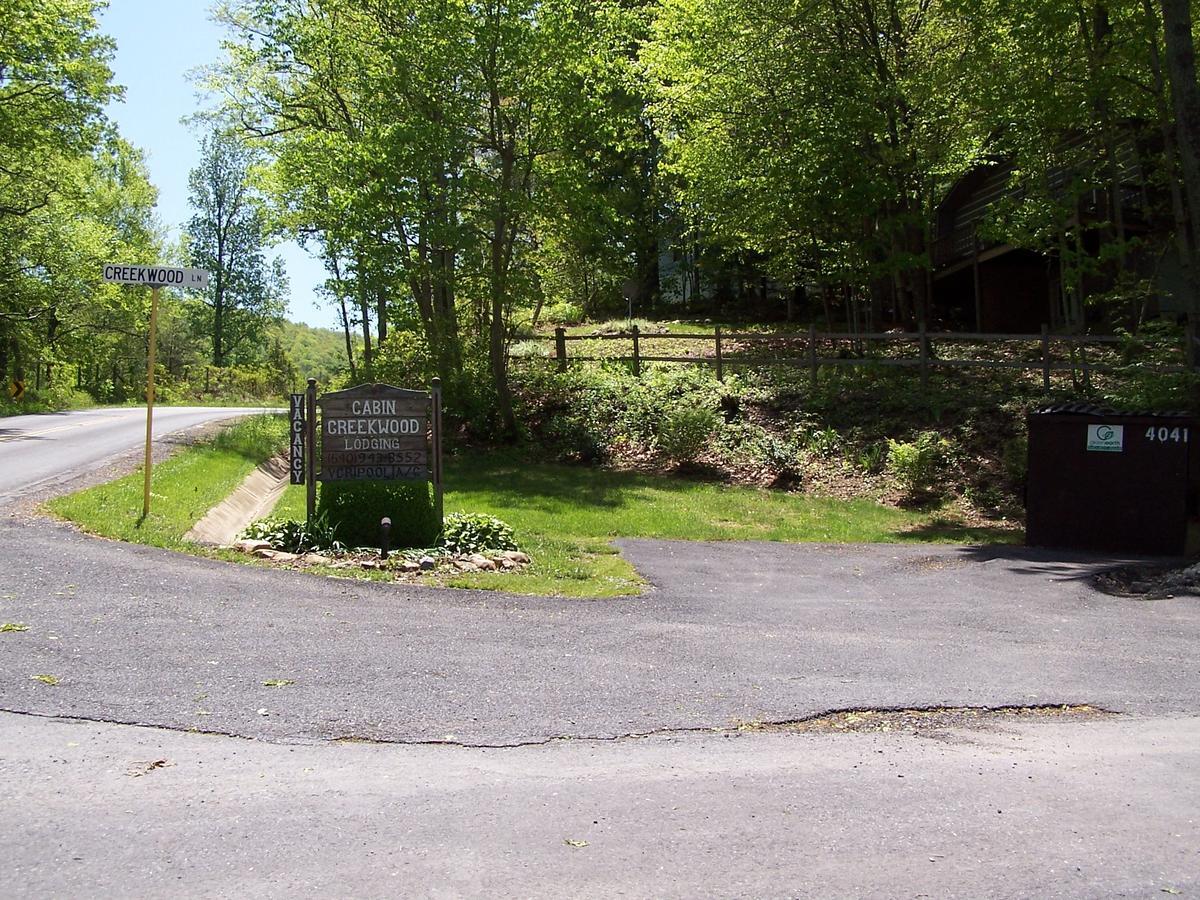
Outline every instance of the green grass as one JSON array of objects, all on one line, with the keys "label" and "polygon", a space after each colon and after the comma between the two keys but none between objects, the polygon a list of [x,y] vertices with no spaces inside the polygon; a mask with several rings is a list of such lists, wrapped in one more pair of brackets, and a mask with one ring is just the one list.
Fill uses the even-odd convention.
[{"label": "green grass", "polygon": [[[922,513],[892,509],[867,500],[844,501],[665,477],[545,463],[533,464],[513,454],[469,455],[447,461],[445,511],[485,512],[498,516],[514,527],[518,542],[535,560],[523,573],[458,575],[444,581],[452,586],[583,597],[600,597],[636,594],[643,582],[610,543],[613,538],[632,537],[706,541],[745,540],[800,542],[921,542],[988,543],[1017,541],[1019,534],[1005,529],[964,528],[940,511]],[[304,488],[289,488],[274,514],[294,518],[304,517]]]},{"label": "green grass", "polygon": [[118,480],[50,501],[47,505],[52,512],[77,524],[86,531],[109,538],[176,549],[183,548],[183,535],[211,508],[228,496],[256,465],[284,446],[287,430],[286,418],[264,415],[243,419],[220,433],[212,443],[187,448],[153,469],[150,516],[142,522],[143,470]]}]

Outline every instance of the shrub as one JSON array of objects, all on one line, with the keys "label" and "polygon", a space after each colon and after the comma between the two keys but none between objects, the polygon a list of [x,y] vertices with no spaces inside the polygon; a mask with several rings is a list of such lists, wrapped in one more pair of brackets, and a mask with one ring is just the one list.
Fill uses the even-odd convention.
[{"label": "shrub", "polygon": [[300,554],[312,551],[343,552],[345,548],[336,538],[337,528],[319,516],[312,524],[289,519],[267,518],[253,522],[242,533],[243,538],[266,541],[270,543],[273,549]]},{"label": "shrub", "polygon": [[946,461],[949,445],[938,433],[931,431],[921,432],[913,442],[900,442],[889,439],[887,468],[909,495],[918,495],[930,492],[935,485]]},{"label": "shrub", "polygon": [[659,426],[658,439],[658,446],[666,456],[677,463],[693,461],[707,445],[717,424],[715,412],[702,407],[677,407],[666,414]]},{"label": "shrub", "polygon": [[1025,480],[1027,472],[1028,442],[1027,436],[1021,434],[1006,441],[1002,449],[1002,456],[1001,460],[1007,477],[1014,483],[1019,484]]},{"label": "shrub", "polygon": [[808,437],[805,448],[816,457],[829,458],[835,456],[841,447],[842,441],[841,436],[835,428],[824,428],[813,431]]},{"label": "shrub", "polygon": [[383,517],[391,519],[390,542],[393,547],[429,547],[437,540],[440,524],[437,520],[431,485],[421,482],[369,481],[322,482],[318,502],[318,518],[325,518],[337,531],[338,537],[349,546],[379,546],[381,538],[380,524]]},{"label": "shrub", "polygon": [[887,455],[887,445],[880,443],[872,443],[856,453],[855,462],[858,468],[866,474],[876,474],[883,470]]},{"label": "shrub", "polygon": [[442,533],[442,543],[446,550],[456,554],[466,555],[488,551],[518,550],[513,530],[509,525],[498,518],[487,514],[453,513],[446,516]]},{"label": "shrub", "polygon": [[565,300],[561,300],[543,308],[542,317],[546,322],[555,325],[572,325],[584,321],[584,311],[582,307],[574,303]]}]

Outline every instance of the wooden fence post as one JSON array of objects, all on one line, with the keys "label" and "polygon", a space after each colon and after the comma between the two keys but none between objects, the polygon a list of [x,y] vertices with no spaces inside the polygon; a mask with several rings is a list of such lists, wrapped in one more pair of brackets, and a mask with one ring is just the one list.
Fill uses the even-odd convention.
[{"label": "wooden fence post", "polygon": [[632,327],[633,349],[633,368],[635,377],[640,377],[641,371],[640,338],[639,327],[635,322]]},{"label": "wooden fence post", "polygon": [[808,332],[808,357],[810,372],[810,379],[812,388],[816,388],[818,384],[818,367],[816,345],[816,332],[815,325],[810,324]]},{"label": "wooden fence post", "polygon": [[564,327],[558,326],[555,330],[555,343],[558,372],[567,372],[567,363],[566,332]]},{"label": "wooden fence post", "polygon": [[1043,323],[1041,327],[1042,376],[1044,393],[1049,394],[1051,387],[1051,381],[1049,328],[1047,324]]},{"label": "wooden fence post", "polygon": [[921,385],[923,390],[928,388],[929,363],[930,351],[925,321],[921,320],[919,324],[920,373]]},{"label": "wooden fence post", "polygon": [[723,381],[723,373],[722,338],[720,325],[715,328],[715,352],[716,374],[719,381]]}]

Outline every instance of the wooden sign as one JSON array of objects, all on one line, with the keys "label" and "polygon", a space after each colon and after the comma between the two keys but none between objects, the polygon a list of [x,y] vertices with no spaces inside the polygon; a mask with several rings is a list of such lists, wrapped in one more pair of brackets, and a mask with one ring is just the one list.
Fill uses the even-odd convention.
[{"label": "wooden sign", "polygon": [[[443,508],[441,436],[441,380],[434,378],[430,392],[404,389],[382,384],[365,385],[317,397],[315,379],[309,379],[297,433],[297,405],[293,397],[293,478],[296,472],[296,453],[304,460],[300,467],[307,472],[309,521],[315,514],[317,481],[403,480],[433,482],[435,511],[440,522]],[[317,473],[315,456],[319,445],[321,468]],[[317,408],[321,411],[319,430],[317,426]]]},{"label": "wooden sign", "polygon": [[433,419],[433,393],[408,390],[384,385],[368,385],[325,395],[317,401],[322,411],[321,430],[321,479],[327,481],[346,480],[430,480]]}]

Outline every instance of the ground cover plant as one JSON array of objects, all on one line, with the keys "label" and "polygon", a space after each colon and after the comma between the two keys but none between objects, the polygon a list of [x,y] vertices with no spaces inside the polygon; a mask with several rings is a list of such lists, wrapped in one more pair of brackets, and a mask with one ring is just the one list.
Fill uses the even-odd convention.
[{"label": "ground cover plant", "polygon": [[[780,488],[820,496],[868,499],[886,504],[948,508],[966,523],[1011,528],[1022,520],[1027,416],[1030,411],[1057,403],[1082,401],[1125,409],[1182,409],[1192,407],[1197,383],[1190,375],[1143,377],[1136,365],[1109,375],[1092,374],[1086,381],[1057,373],[1047,393],[1039,373],[999,369],[936,369],[924,386],[916,370],[867,365],[821,369],[815,382],[807,366],[781,365],[737,369],[718,382],[711,367],[649,363],[635,376],[629,364],[614,361],[574,364],[561,373],[548,361],[524,360],[514,371],[515,391],[528,439],[563,460],[645,471],[674,470],[719,481]],[[993,344],[979,349],[994,357],[1001,353]]]},{"label": "ground cover plant", "polygon": [[141,469],[125,477],[77,493],[52,500],[46,505],[52,512],[75,523],[88,532],[110,538],[175,549],[187,549],[182,538],[207,511],[227,497],[256,466],[286,445],[287,423],[281,416],[262,415],[244,418],[206,442],[185,449],[153,468],[151,514],[142,522],[143,474]]}]

